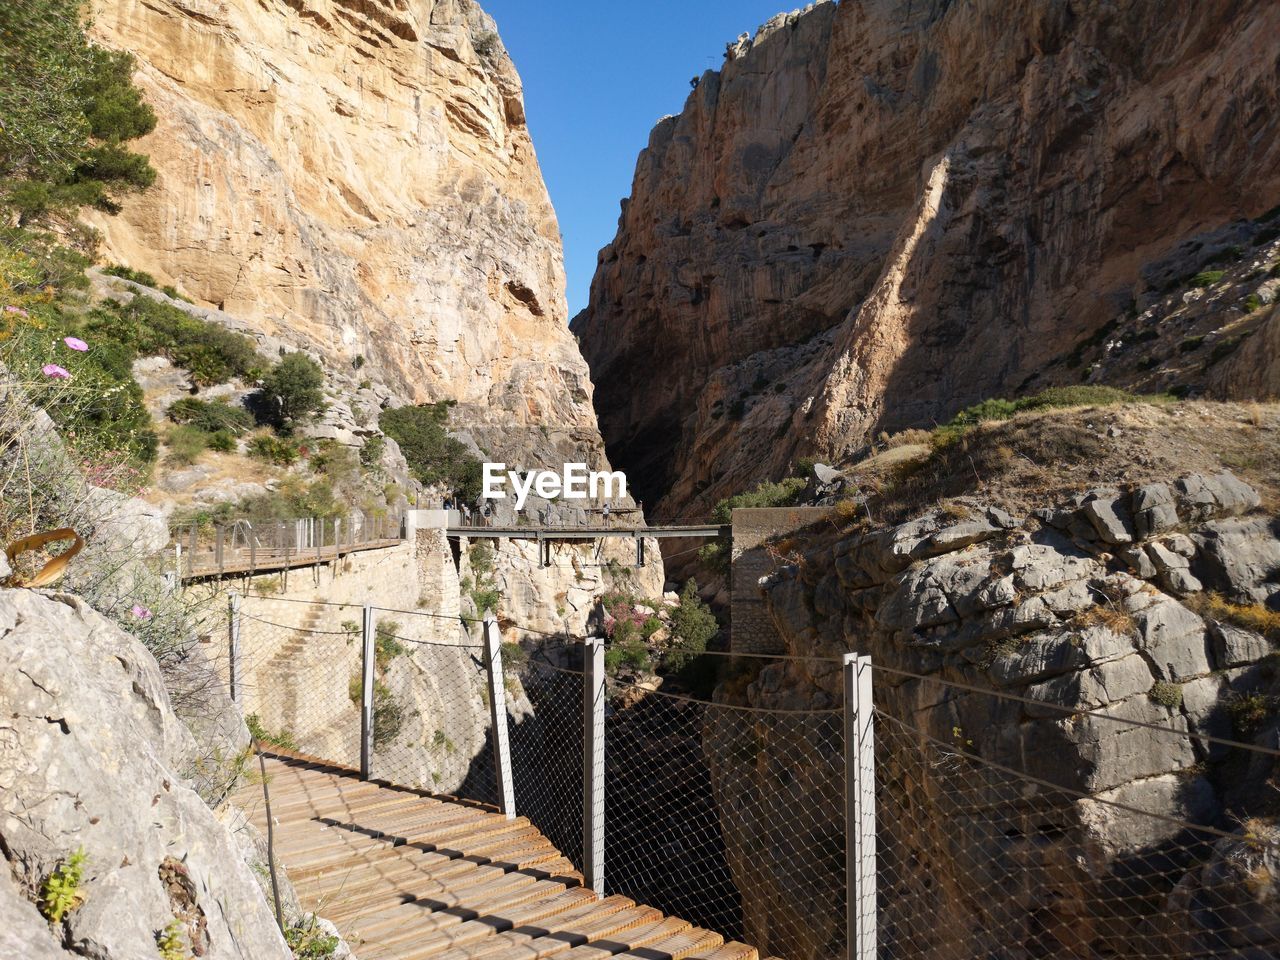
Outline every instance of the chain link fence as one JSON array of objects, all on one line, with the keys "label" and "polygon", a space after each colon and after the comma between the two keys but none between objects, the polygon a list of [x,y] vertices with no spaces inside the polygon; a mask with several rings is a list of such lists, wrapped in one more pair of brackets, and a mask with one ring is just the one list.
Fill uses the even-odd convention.
[{"label": "chain link fence", "polygon": [[[705,653],[668,665],[661,679],[608,653],[598,675],[580,640],[415,611],[245,598],[239,612],[239,697],[260,741],[359,771],[362,761],[362,705],[369,711],[366,776],[505,809],[504,775],[513,786],[514,809],[610,895],[619,894],[757,948],[762,956],[807,960],[846,956],[937,960],[1242,957],[1253,960],[1280,955],[1280,725],[1273,698],[1227,690],[1184,702],[1159,687],[1120,698],[1040,697],[965,683],[963,672],[926,676],[878,665],[861,676],[850,660]],[[603,690],[603,763],[587,762],[588,701]],[[584,824],[586,799],[604,796],[604,819]],[[494,728],[494,689],[501,689],[500,727]],[[372,653],[371,683],[364,680],[364,649]],[[592,853],[603,842],[603,867]]]}]

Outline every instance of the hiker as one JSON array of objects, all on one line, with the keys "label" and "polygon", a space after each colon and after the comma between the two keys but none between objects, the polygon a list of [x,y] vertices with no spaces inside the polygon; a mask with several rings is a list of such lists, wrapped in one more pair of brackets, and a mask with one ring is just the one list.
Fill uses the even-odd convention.
[{"label": "hiker", "polygon": [[610,505],[607,501],[603,506],[602,510],[604,525],[607,529],[609,525],[610,511]]}]

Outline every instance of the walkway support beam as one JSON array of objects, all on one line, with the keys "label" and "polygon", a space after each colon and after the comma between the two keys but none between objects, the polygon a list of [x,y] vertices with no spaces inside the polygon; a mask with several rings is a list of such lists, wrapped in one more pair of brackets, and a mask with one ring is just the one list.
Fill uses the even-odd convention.
[{"label": "walkway support beam", "polygon": [[870,656],[849,653],[843,657],[844,704],[846,832],[847,960],[876,960],[876,859],[874,737],[874,710],[872,698],[872,666]]},{"label": "walkway support beam", "polygon": [[605,651],[603,638],[591,637],[585,640],[583,650],[584,714],[583,871],[585,887],[604,897],[605,755]]},{"label": "walkway support beam", "polygon": [[516,817],[512,764],[510,747],[500,628],[492,611],[485,611],[483,623],[485,657],[493,738],[495,769],[499,800],[499,808],[509,821]]},{"label": "walkway support beam", "polygon": [[366,604],[363,608],[362,625],[362,673],[360,714],[361,720],[360,753],[360,775],[362,780],[370,780],[374,746],[374,692],[375,640],[374,608]]},{"label": "walkway support beam", "polygon": [[239,592],[231,591],[228,596],[228,617],[229,694],[232,701],[238,704],[240,699],[240,656],[241,598]]}]

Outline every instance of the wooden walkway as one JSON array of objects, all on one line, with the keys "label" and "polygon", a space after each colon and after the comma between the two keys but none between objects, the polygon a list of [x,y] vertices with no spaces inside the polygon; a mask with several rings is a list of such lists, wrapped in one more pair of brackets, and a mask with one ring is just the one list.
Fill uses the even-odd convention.
[{"label": "wooden walkway", "polygon": [[[582,887],[579,872],[522,816],[510,821],[489,808],[383,784],[360,781],[354,772],[299,758],[273,756],[267,763],[277,861],[285,867],[304,909],[334,921],[360,960],[541,960],[601,960],[608,957],[651,960],[759,960],[756,950],[619,896],[600,898]],[[261,783],[243,786],[236,799],[259,830],[267,827]]]},{"label": "wooden walkway", "polygon": [[367,541],[362,543],[286,549],[261,547],[251,550],[247,547],[226,548],[220,557],[216,549],[204,548],[194,554],[183,556],[181,576],[183,580],[238,575],[261,575],[338,561],[352,553],[383,549],[400,545],[404,540],[396,538]]}]

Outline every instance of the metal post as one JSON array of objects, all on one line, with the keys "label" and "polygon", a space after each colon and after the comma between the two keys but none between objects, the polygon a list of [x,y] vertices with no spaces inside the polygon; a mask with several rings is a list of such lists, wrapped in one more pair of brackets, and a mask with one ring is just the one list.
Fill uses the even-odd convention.
[{"label": "metal post", "polygon": [[320,517],[319,526],[319,535],[316,541],[316,556],[319,558],[323,556],[323,547],[325,523],[324,519]]},{"label": "metal post", "polygon": [[240,614],[241,596],[233,590],[229,595],[229,690],[231,701],[238,703],[240,682],[239,676],[240,634],[241,619]]},{"label": "metal post", "polygon": [[216,527],[215,551],[216,557],[216,563],[219,577],[223,577],[224,571],[224,527],[220,525]]},{"label": "metal post", "polygon": [[493,749],[499,797],[499,808],[509,821],[515,818],[515,803],[504,679],[500,629],[492,611],[485,611],[483,624],[490,709],[493,734]]},{"label": "metal post", "polygon": [[591,637],[584,640],[583,667],[584,692],[584,773],[583,818],[583,870],[585,885],[600,897],[604,895],[604,876],[605,700],[604,638]]},{"label": "metal post", "polygon": [[847,914],[847,960],[876,960],[876,857],[874,739],[874,719],[871,657],[850,653],[843,657],[844,688]]},{"label": "metal post", "polygon": [[637,552],[637,566],[642,568],[646,566],[645,547],[645,541],[643,537],[636,536]]},{"label": "metal post", "polygon": [[362,626],[362,656],[360,774],[362,780],[370,780],[374,745],[374,690],[375,640],[374,611],[372,606],[365,605],[363,609]]}]

